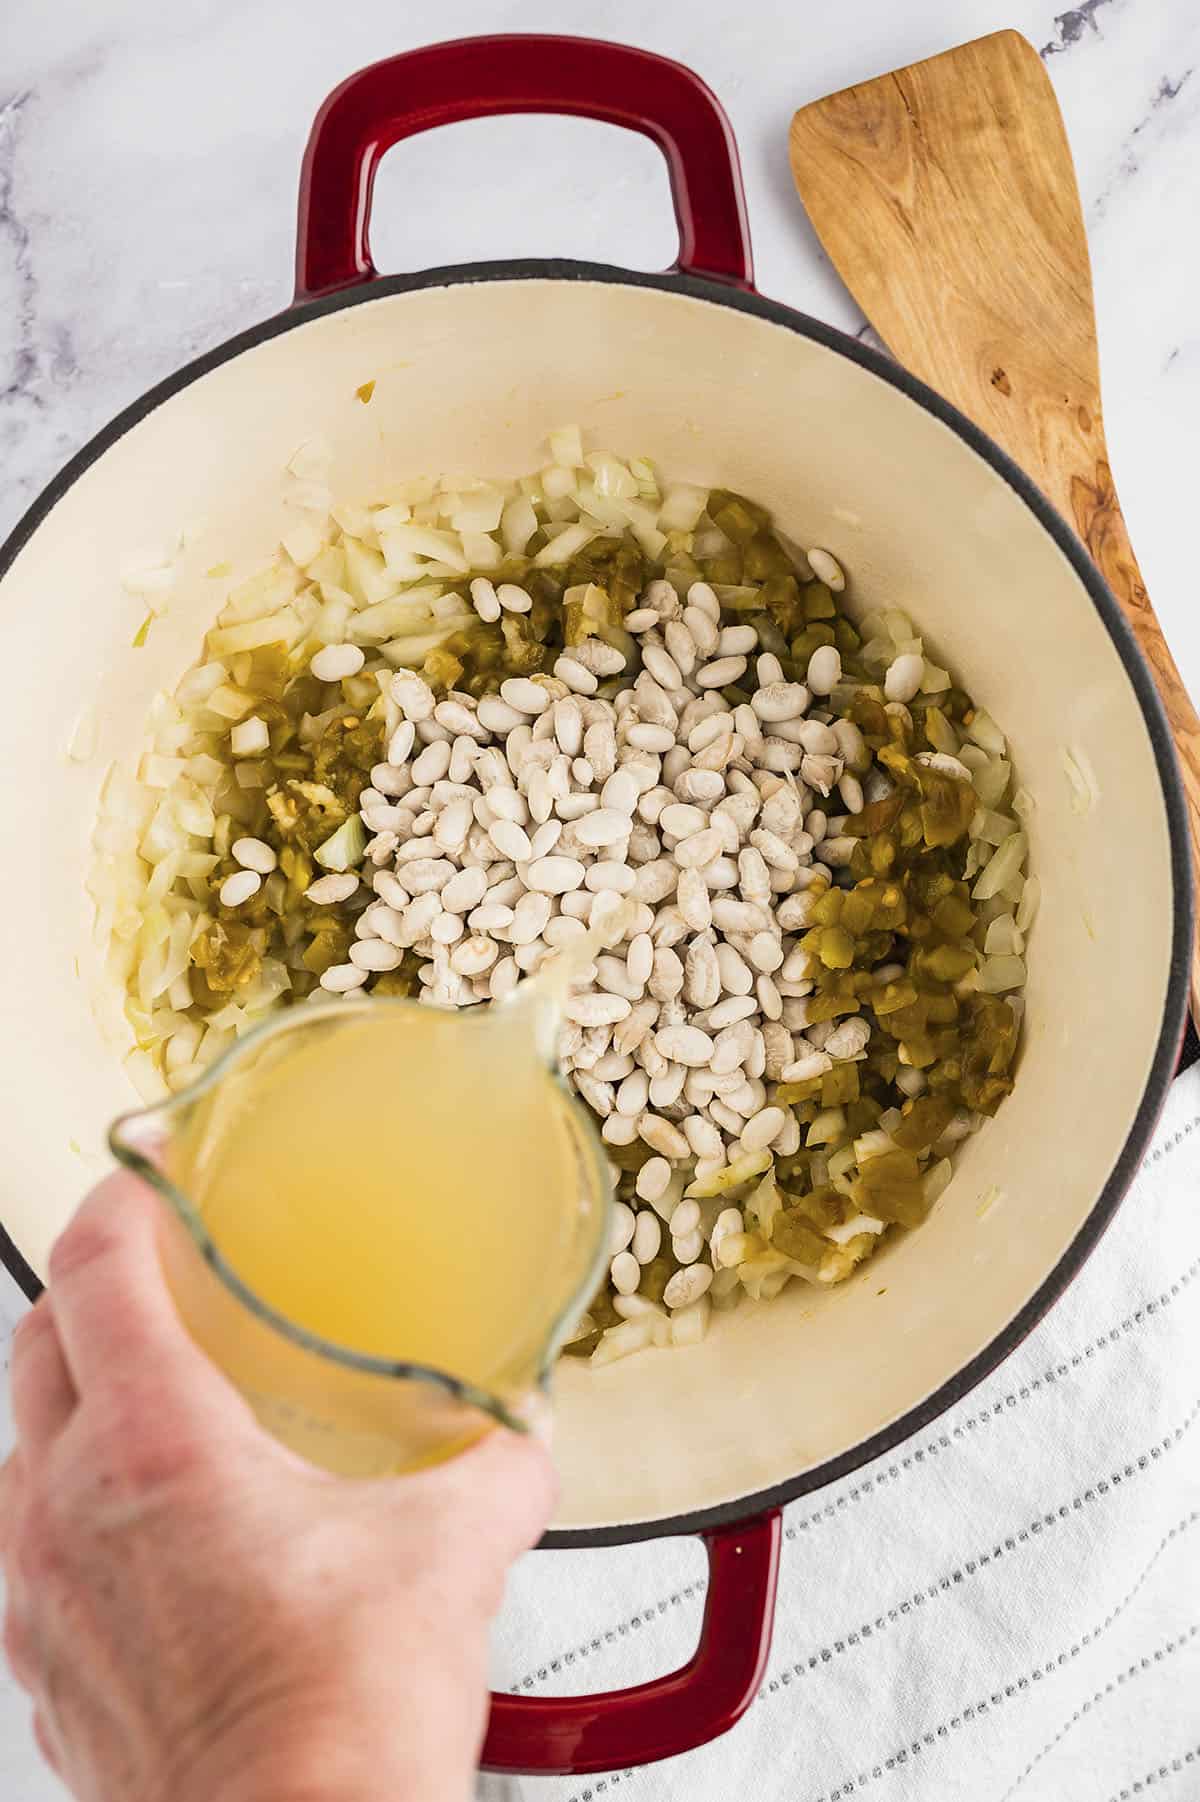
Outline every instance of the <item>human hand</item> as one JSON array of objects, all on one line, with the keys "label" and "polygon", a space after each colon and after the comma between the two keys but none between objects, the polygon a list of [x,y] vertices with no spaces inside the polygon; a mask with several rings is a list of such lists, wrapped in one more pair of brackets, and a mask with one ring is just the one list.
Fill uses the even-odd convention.
[{"label": "human hand", "polygon": [[468,1794],[486,1715],[486,1636],[510,1562],[539,1537],[553,1505],[554,1479],[543,1447],[498,1429],[454,1461],[412,1475],[373,1481],[340,1480],[307,1465],[262,1432],[248,1406],[186,1335],[161,1276],[155,1237],[156,1197],[134,1177],[120,1172],[96,1188],[52,1253],[49,1290],[16,1331],[11,1376],[18,1446],[0,1473],[0,1552],[7,1584],[6,1650],[16,1677],[35,1699],[35,1728],[44,1754],[81,1802],[427,1802],[462,1802]]}]

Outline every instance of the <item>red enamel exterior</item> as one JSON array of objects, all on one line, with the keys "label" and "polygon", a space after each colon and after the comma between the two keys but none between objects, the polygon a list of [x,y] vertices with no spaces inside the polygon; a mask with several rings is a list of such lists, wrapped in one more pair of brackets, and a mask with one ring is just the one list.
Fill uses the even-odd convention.
[{"label": "red enamel exterior", "polygon": [[[458,40],[424,48],[374,64],[347,79],[328,98],[314,123],[301,172],[296,300],[329,294],[370,281],[377,275],[368,244],[372,193],[378,164],[390,146],[423,130],[483,116],[508,113],[560,113],[584,116],[638,131],[655,141],[666,157],[680,237],[676,270],[752,289],[752,265],[738,157],[729,123],[714,95],[695,74],[675,62],[619,44],[570,37],[513,35]],[[685,1667],[628,1690],[583,1697],[494,1696],[482,1760],[488,1769],[513,1773],[582,1774],[641,1764],[687,1751],[728,1730],[748,1707],[761,1683],[770,1644],[781,1534],[778,1510],[705,1534],[710,1577],[698,1650]]]},{"label": "red enamel exterior", "polygon": [[698,1647],[690,1662],[670,1674],[629,1689],[582,1697],[494,1696],[481,1760],[487,1769],[509,1773],[584,1774],[651,1762],[693,1749],[733,1727],[752,1702],[762,1682],[770,1646],[781,1537],[781,1513],[774,1511],[704,1535],[709,1561],[708,1591]]},{"label": "red enamel exterior", "polygon": [[723,110],[705,82],[678,63],[641,50],[603,41],[557,36],[511,35],[463,39],[434,45],[373,64],[345,80],[324,103],[313,126],[302,167],[295,298],[301,300],[370,281],[376,275],[368,235],[374,177],[383,154],[402,139],[435,127],[489,115],[515,113],[557,113],[583,116],[638,131],[652,139],[666,156],[680,235],[677,269],[750,288],[754,277],[736,144]]}]

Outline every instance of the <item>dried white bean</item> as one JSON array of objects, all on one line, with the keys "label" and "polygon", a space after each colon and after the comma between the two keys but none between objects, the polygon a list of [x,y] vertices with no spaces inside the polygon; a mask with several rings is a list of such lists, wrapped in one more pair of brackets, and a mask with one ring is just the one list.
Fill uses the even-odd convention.
[{"label": "dried white bean", "polygon": [[741,1135],[741,1145],[746,1152],[753,1153],[764,1149],[771,1144],[785,1125],[787,1116],[783,1107],[771,1106],[761,1110],[748,1121]]},{"label": "dried white bean", "polygon": [[486,695],[480,699],[477,714],[478,724],[490,732],[502,737],[521,723],[525,716],[510,706],[497,695]]},{"label": "dried white bean", "polygon": [[402,949],[378,938],[357,941],[350,947],[349,956],[353,965],[362,971],[383,972],[395,969],[402,960],[404,953]]},{"label": "dried white bean", "polygon": [[701,689],[722,688],[739,681],[747,669],[747,659],[743,656],[720,657],[704,666],[696,672],[694,680]]},{"label": "dried white bean", "polygon": [[320,987],[328,992],[338,994],[347,993],[362,986],[368,980],[368,972],[352,964],[333,965],[323,972],[320,978]]},{"label": "dried white bean", "polygon": [[639,1286],[641,1275],[641,1267],[632,1253],[627,1250],[622,1250],[612,1260],[610,1267],[610,1275],[614,1287],[620,1295],[628,1296],[634,1294]]},{"label": "dried white bean", "polygon": [[579,661],[575,657],[564,655],[555,660],[554,675],[575,693],[587,696],[594,695],[599,685],[597,677]]},{"label": "dried white bean", "polygon": [[[662,1240],[662,1223],[658,1215],[650,1209],[638,1211],[631,1249],[640,1266],[648,1264],[658,1255]],[[642,1178],[651,1164],[663,1163],[658,1159],[651,1159],[639,1174]],[[670,1167],[666,1166],[668,1184],[670,1180]]]},{"label": "dried white bean", "polygon": [[814,650],[809,660],[806,675],[806,685],[813,695],[824,697],[830,695],[842,678],[842,665],[840,653],[834,645],[821,645]]},{"label": "dried white bean", "polygon": [[677,1270],[663,1290],[663,1300],[676,1314],[695,1305],[712,1284],[712,1266],[707,1263],[691,1263],[682,1270]]},{"label": "dried white bean", "polygon": [[278,861],[276,851],[264,841],[251,837],[243,837],[233,841],[231,851],[234,858],[244,869],[251,870],[262,876],[271,874],[275,869]]},{"label": "dried white bean", "polygon": [[660,622],[658,613],[655,609],[647,607],[633,610],[626,615],[624,621],[625,629],[633,634],[638,635],[657,627]]},{"label": "dried white bean", "polygon": [[921,655],[912,652],[902,654],[893,661],[887,670],[884,683],[884,691],[888,701],[906,703],[914,699],[918,692],[925,673],[925,662]]},{"label": "dried white bean", "polygon": [[332,682],[357,675],[365,663],[365,654],[360,647],[350,644],[331,644],[324,647],[313,656],[309,666],[311,674],[321,682]]},{"label": "dried white bean", "polygon": [[813,548],[807,551],[808,561],[815,577],[834,592],[841,592],[845,586],[845,575],[839,563],[828,551],[820,548]]},{"label": "dried white bean", "polygon": [[578,859],[568,856],[553,855],[533,860],[525,871],[525,879],[530,889],[548,895],[562,895],[579,888],[584,881],[584,866]]},{"label": "dried white bean", "polygon": [[431,719],[436,702],[432,691],[422,678],[409,671],[402,670],[393,675],[389,687],[390,698],[399,706],[409,721],[419,722]]},{"label": "dried white bean", "polygon": [[523,715],[530,716],[540,716],[551,703],[551,698],[545,687],[528,678],[520,677],[510,677],[501,684],[500,695],[505,702]]},{"label": "dried white bean", "polygon": [[656,1151],[666,1158],[675,1161],[685,1159],[689,1153],[688,1141],[671,1122],[653,1113],[645,1113],[638,1122],[639,1136]]},{"label": "dried white bean", "polygon": [[707,1064],[713,1052],[713,1042],[709,1035],[696,1027],[687,1025],[662,1027],[655,1035],[655,1046],[664,1057],[689,1067],[694,1067]]},{"label": "dried white bean", "polygon": [[318,906],[333,906],[349,898],[359,888],[359,877],[351,872],[328,874],[317,879],[305,892],[307,898]]}]

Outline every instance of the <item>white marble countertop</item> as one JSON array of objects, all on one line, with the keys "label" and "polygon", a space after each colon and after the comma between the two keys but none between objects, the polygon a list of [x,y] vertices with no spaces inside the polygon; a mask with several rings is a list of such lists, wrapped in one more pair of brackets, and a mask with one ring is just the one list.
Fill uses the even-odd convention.
[{"label": "white marble countertop", "polygon": [[[1091,237],[1109,440],[1117,483],[1146,581],[1185,677],[1200,694],[1200,617],[1195,610],[1193,419],[1200,410],[1200,243],[1195,228],[1200,182],[1200,11],[1183,0],[1087,0],[1055,16],[1055,0],[867,0],[852,8],[744,0],[736,7],[609,0],[574,8],[555,0],[446,0],[430,11],[374,0],[332,9],[319,0],[174,0],[63,0],[11,13],[0,58],[0,528],[3,536],[63,461],[125,404],[182,362],[288,304],[299,159],[315,109],[340,78],[369,61],[433,39],[491,30],[571,30],[640,44],[695,66],[727,107],[741,148],[760,291],[855,331],[864,323],[816,245],[790,181],[785,133],[797,104],[1004,25],[1018,27],[1043,51],[1066,116]],[[509,255],[571,255],[651,268],[671,261],[676,239],[659,153],[642,139],[585,121],[528,119],[482,121],[409,142],[390,156],[376,188],[374,254],[381,269],[402,269]],[[0,1676],[0,1796],[42,1802],[62,1793],[36,1758],[21,1696]],[[5,1348],[22,1299],[0,1272],[0,1344]],[[6,1403],[0,1400],[0,1457],[10,1439]]]}]

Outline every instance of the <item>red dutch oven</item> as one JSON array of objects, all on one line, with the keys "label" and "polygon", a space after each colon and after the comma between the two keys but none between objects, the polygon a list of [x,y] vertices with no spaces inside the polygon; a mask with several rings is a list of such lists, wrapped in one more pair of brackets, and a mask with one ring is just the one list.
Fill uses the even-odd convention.
[{"label": "red dutch oven", "polygon": [[[7,1157],[0,1184],[4,1260],[31,1296],[82,1185],[71,1143],[92,1148],[131,1094],[118,1057],[89,1017],[88,999],[104,989],[79,880],[105,764],[135,753],[150,698],[192,662],[215,603],[203,572],[217,560],[268,552],[280,530],[279,472],[298,442],[318,433],[332,445],[335,492],[360,496],[421,472],[516,473],[535,466],[548,429],[578,420],[598,444],[652,459],[670,475],[751,492],[798,541],[830,547],[850,572],[852,606],[899,605],[1007,730],[1020,780],[1034,797],[1029,861],[1045,893],[1030,945],[1025,1044],[1015,1094],[962,1153],[954,1180],[929,1222],[830,1293],[793,1286],[776,1302],[721,1316],[701,1346],[561,1372],[556,1389],[563,1501],[547,1546],[598,1546],[685,1532],[704,1536],[710,1573],[700,1645],[683,1669],[614,1695],[494,1698],[484,1757],[498,1771],[594,1772],[678,1754],[730,1728],[757,1693],[768,1653],[783,1503],[853,1471],[927,1425],[1005,1357],[1067,1284],[1105,1227],[1147,1143],[1183,1030],[1191,903],[1180,785],[1160,704],[1114,601],[1071,531],[997,447],[923,385],[852,339],[755,293],[737,155],[727,121],[708,87],[682,66],[635,49],[578,39],[510,36],[446,43],[384,61],[344,81],[320,110],[303,164],[295,305],[189,365],[116,419],[49,486],[0,553],[0,583],[11,667],[54,670],[57,709],[32,682],[2,710],[6,819],[45,905],[35,922],[20,895],[0,897],[0,932],[25,950],[5,982],[10,1041],[23,1047],[0,1102]],[[558,260],[494,262],[381,278],[368,238],[374,172],[388,147],[424,129],[505,111],[580,114],[649,135],[666,157],[681,237],[677,265],[662,275]],[[117,574],[125,551],[187,525],[187,548],[168,612],[135,654]],[[89,763],[61,758],[62,720],[95,708],[100,744]]]}]

